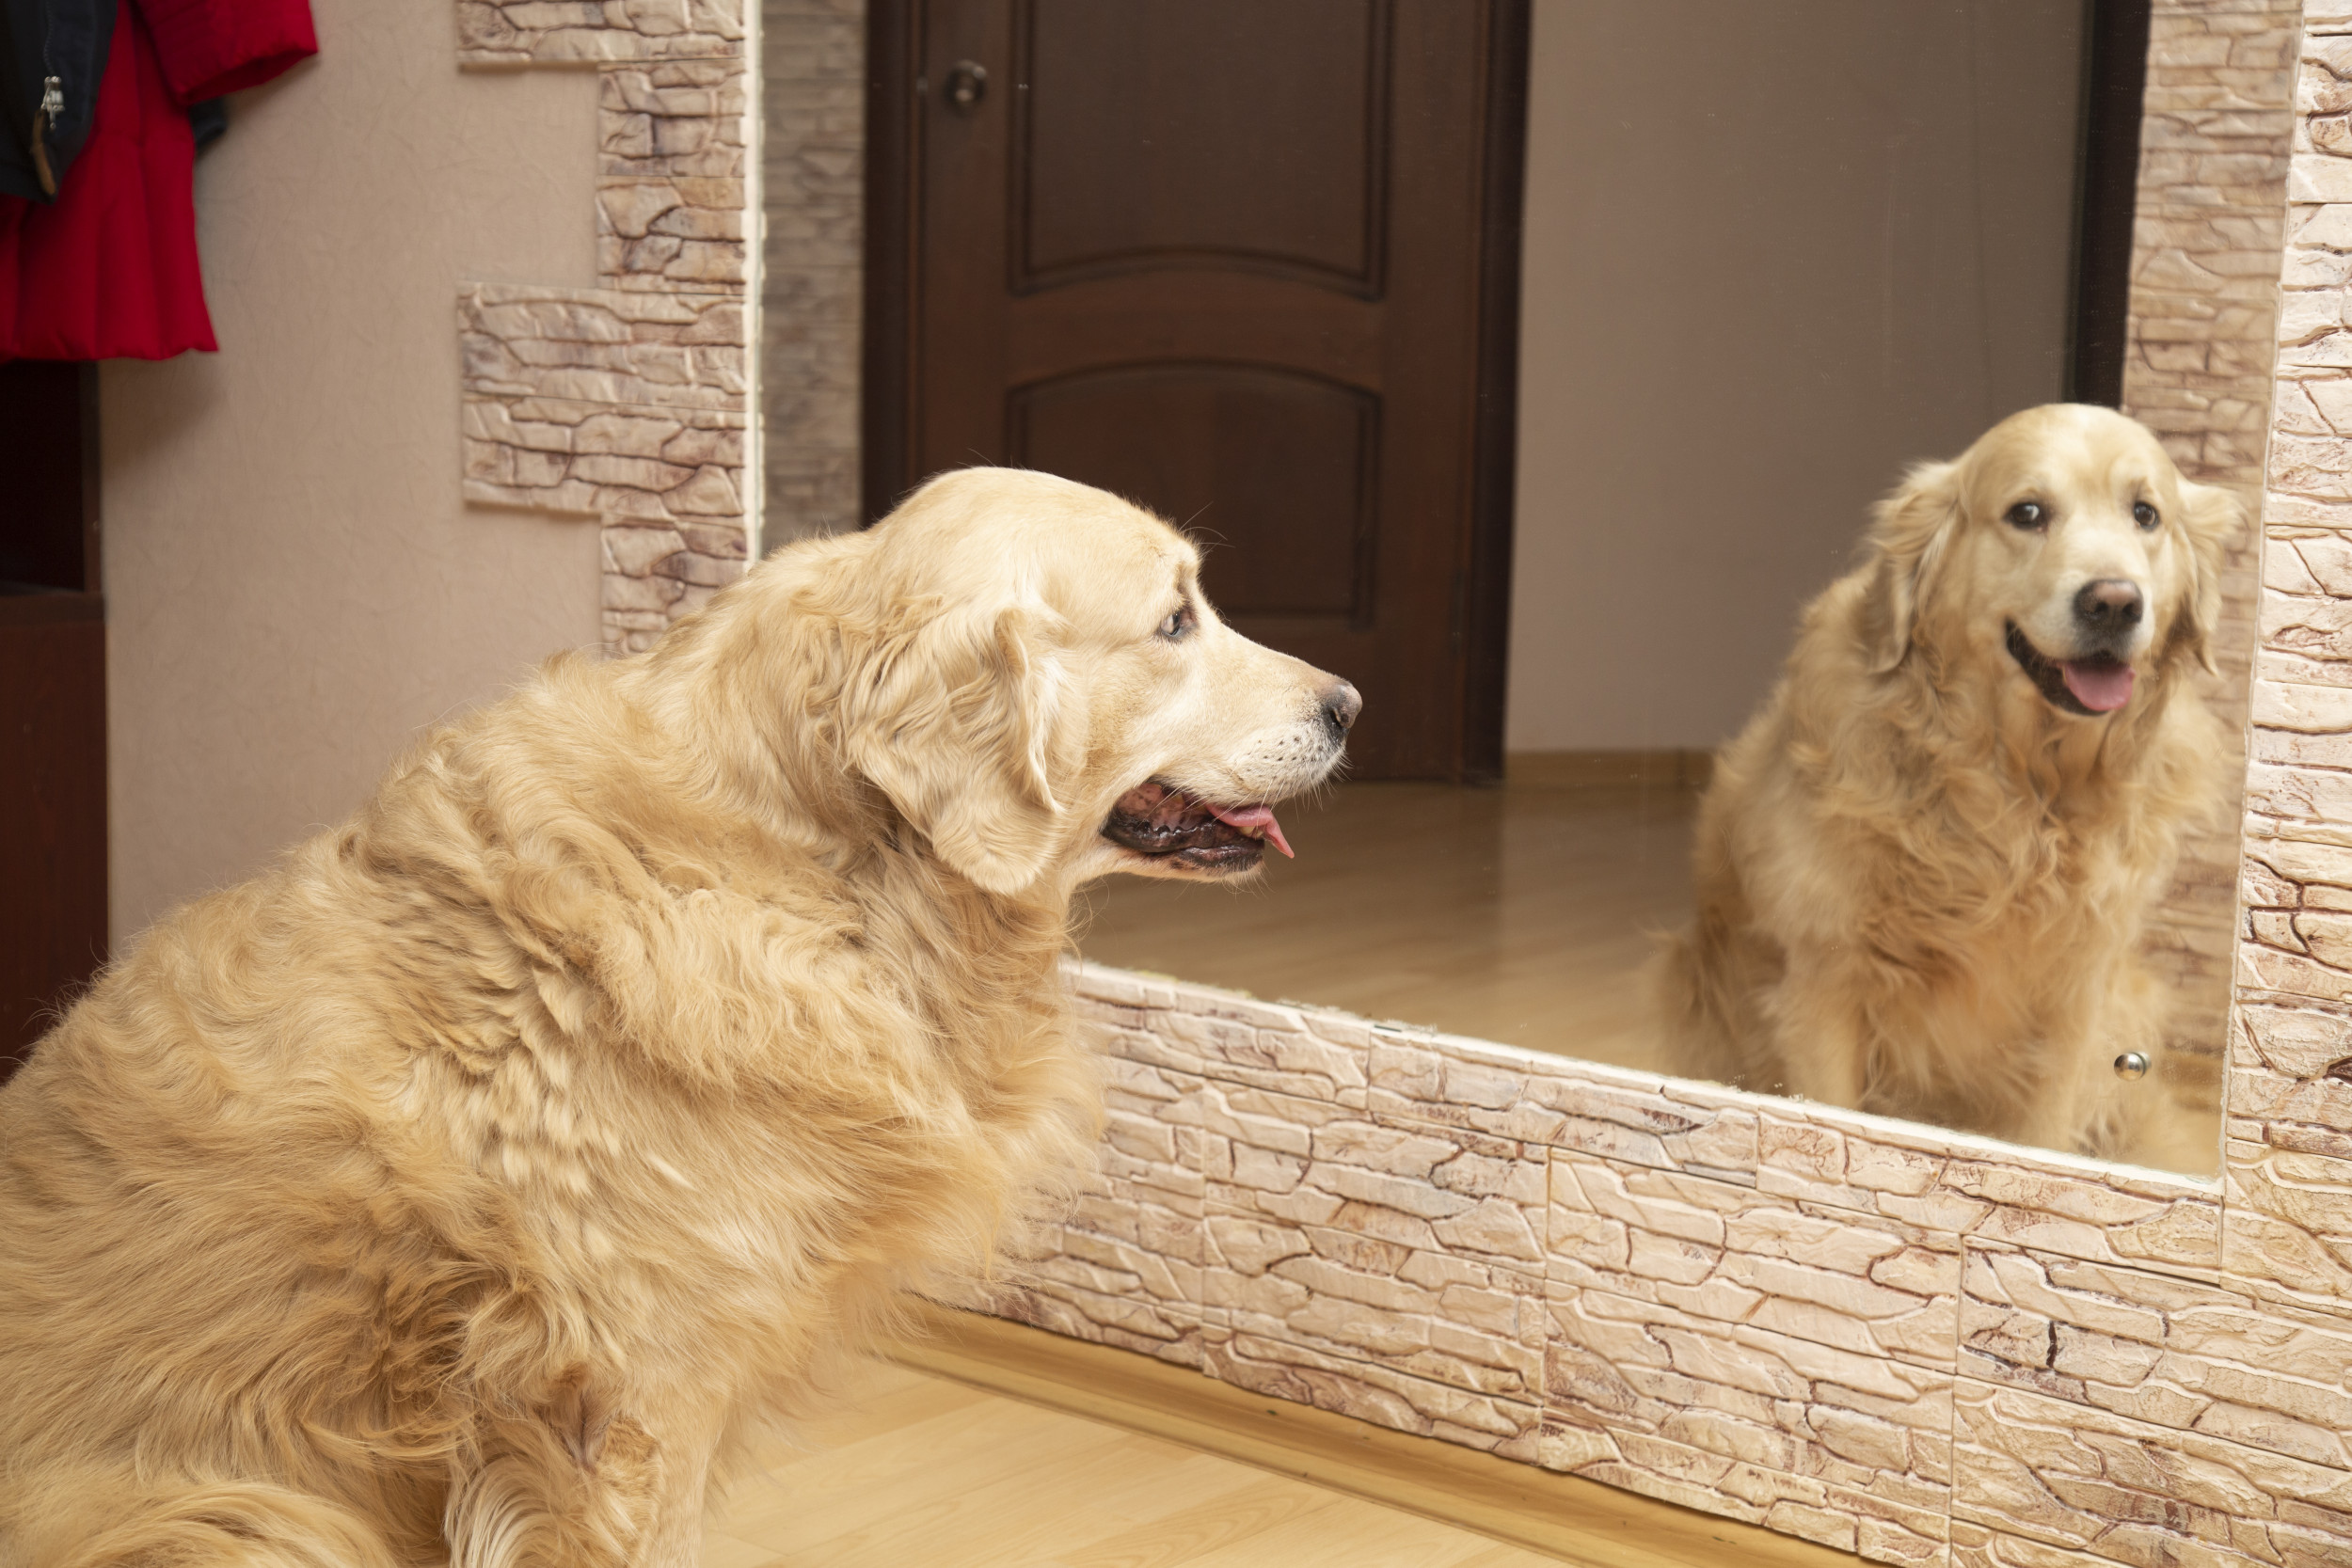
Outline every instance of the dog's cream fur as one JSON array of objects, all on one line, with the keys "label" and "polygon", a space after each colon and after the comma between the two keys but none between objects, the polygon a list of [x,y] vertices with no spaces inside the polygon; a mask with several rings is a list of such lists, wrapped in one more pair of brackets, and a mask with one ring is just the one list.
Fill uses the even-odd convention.
[{"label": "dog's cream fur", "polygon": [[[1089,1160],[1099,1095],[1056,975],[1073,891],[1092,875],[1151,866],[1097,835],[1111,802],[1149,777],[1231,802],[1276,800],[1319,781],[1338,759],[1328,677],[1239,638],[1198,601],[1196,552],[1167,526],[1100,492],[1039,475],[979,469],[935,482],[874,531],[781,551],[633,662],[555,659],[520,693],[426,736],[352,820],[304,844],[264,877],[179,910],[109,969],[0,1097],[0,1560],[13,1568],[675,1564],[695,1561],[707,1497],[753,1432],[885,1318],[901,1285],[981,1268],[1009,1222]],[[1168,633],[1188,600],[1199,626]]]},{"label": "dog's cream fur", "polygon": [[[2109,1069],[2122,1051],[2158,1053],[2167,996],[2136,954],[2148,914],[2164,891],[2183,832],[2223,805],[2226,735],[2193,683],[2218,611],[2220,554],[2240,515],[2227,493],[2185,481],[2144,428],[2106,409],[2053,404],[2002,421],[1957,461],[1920,466],[1879,509],[1863,563],[1809,605],[1780,685],[1744,732],[1721,755],[1697,824],[1694,924],[1672,942],[1654,977],[1675,1071],[2058,1148],[2209,1171],[2217,1156],[2176,1113],[2158,1075],[2126,1086]],[[2059,711],[2004,644],[2012,622],[2042,651],[2064,655],[2072,597],[2087,579],[2137,580],[2148,594],[2129,704],[2092,718]],[[2003,520],[2021,499],[2043,505],[2052,518],[2039,533]],[[2153,531],[2137,527],[2132,507],[2143,499],[2159,511]]]}]

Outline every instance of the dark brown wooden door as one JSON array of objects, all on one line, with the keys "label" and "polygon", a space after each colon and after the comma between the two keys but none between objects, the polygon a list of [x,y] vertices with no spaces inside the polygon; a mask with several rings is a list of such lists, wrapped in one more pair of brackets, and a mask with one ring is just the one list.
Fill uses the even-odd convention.
[{"label": "dark brown wooden door", "polygon": [[931,472],[987,461],[1050,470],[1129,496],[1194,531],[1208,547],[1207,591],[1244,632],[1354,680],[1367,700],[1351,749],[1359,776],[1455,777],[1489,775],[1500,764],[1524,9],[1486,0],[925,0],[875,9],[868,431],[868,515]]}]

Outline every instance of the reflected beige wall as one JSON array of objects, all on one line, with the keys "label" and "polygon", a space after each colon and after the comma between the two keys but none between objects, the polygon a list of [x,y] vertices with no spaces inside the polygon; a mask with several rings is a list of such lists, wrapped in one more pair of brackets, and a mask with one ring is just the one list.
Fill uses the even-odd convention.
[{"label": "reflected beige wall", "polygon": [[551,650],[596,643],[599,561],[595,525],[465,508],[459,500],[457,351],[453,305],[460,279],[593,283],[595,72],[460,73],[448,7],[313,0],[323,55],[278,83],[235,100],[230,133],[199,166],[199,245],[221,353],[155,364],[110,362],[102,372],[105,587],[108,600],[113,928],[119,943],[178,900],[246,876],[278,849],[349,811],[420,725],[498,692]]},{"label": "reflected beige wall", "polygon": [[1535,0],[1528,156],[1518,488],[1508,742],[1514,751],[1710,747],[1731,736],[1771,686],[1803,603],[1840,570],[1870,503],[1912,459],[1951,455],[2007,412],[2060,396],[2063,378],[2080,7],[2020,0],[1936,7],[1832,0],[1791,6],[1698,0],[1664,14],[1613,0]]}]

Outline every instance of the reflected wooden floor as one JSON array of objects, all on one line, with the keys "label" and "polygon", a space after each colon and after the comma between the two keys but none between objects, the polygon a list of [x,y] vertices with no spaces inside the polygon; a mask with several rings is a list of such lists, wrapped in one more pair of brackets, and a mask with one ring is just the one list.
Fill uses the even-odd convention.
[{"label": "reflected wooden floor", "polygon": [[[1670,782],[1604,786],[1516,782],[1490,789],[1389,782],[1340,784],[1321,801],[1284,807],[1283,822],[1299,859],[1273,862],[1256,884],[1230,887],[1114,878],[1089,891],[1090,921],[1080,927],[1080,951],[1099,962],[1566,1055],[1637,1069],[1657,1069],[1639,974],[1661,934],[1691,914],[1689,853],[1700,788]],[[2175,1051],[2164,1066],[2168,1089],[2197,1125],[2179,1167],[2202,1176],[2217,1168],[2219,1126],[2217,1056]]]},{"label": "reflected wooden floor", "polygon": [[1089,959],[1126,967],[1603,1062],[1647,1067],[1637,975],[1660,933],[1690,914],[1689,848],[1698,790],[1676,785],[1575,787],[1517,783],[1492,788],[1362,782],[1337,786],[1324,801],[1284,807],[1283,822],[1299,859],[1273,862],[1257,884],[1237,889],[1117,878],[1094,888],[1079,947]]},{"label": "reflected wooden floor", "polygon": [[763,1474],[740,1483],[705,1538],[704,1568],[1343,1568],[1392,1564],[1416,1568],[1541,1568],[1559,1560],[1461,1528],[1136,1433],[897,1367],[877,1364],[842,1414],[811,1425],[800,1449],[774,1450]]}]

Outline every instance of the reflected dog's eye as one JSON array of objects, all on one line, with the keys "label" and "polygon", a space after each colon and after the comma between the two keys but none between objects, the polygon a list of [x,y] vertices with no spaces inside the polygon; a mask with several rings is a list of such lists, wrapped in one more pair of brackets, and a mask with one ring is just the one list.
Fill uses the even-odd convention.
[{"label": "reflected dog's eye", "polygon": [[2021,531],[2039,531],[2046,528],[2049,520],[2049,510],[2038,501],[2026,500],[2014,504],[2005,515],[2005,521]]},{"label": "reflected dog's eye", "polygon": [[1156,636],[1172,641],[1180,641],[1195,627],[1197,620],[1193,608],[1187,603],[1169,614],[1156,628]]},{"label": "reflected dog's eye", "polygon": [[2135,502],[2132,510],[2135,522],[2143,531],[2153,531],[2161,522],[2160,514],[2154,506],[2145,501]]}]

